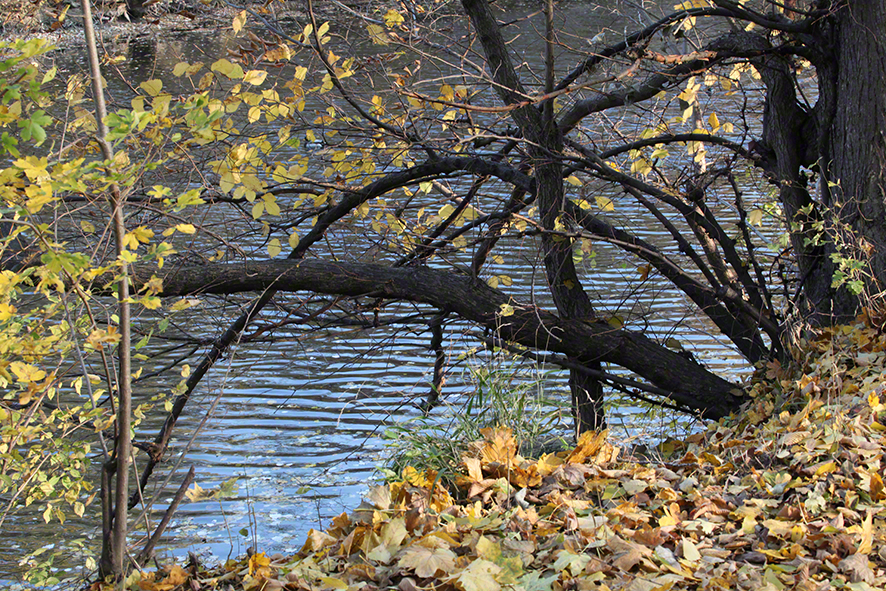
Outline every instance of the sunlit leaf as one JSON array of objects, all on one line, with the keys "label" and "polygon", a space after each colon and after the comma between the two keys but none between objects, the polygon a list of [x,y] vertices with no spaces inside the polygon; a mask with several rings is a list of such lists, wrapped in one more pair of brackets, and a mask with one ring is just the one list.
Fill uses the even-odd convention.
[{"label": "sunlit leaf", "polygon": [[234,32],[240,32],[243,28],[246,22],[247,18],[247,11],[243,10],[233,19],[232,26]]}]

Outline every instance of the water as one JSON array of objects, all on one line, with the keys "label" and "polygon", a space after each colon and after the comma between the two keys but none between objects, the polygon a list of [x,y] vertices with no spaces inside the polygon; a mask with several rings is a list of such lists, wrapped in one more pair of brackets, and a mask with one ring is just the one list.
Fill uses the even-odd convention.
[{"label": "water", "polygon": [[[198,486],[209,489],[237,477],[236,494],[230,498],[182,504],[162,546],[178,556],[189,550],[223,557],[244,552],[249,545],[268,551],[292,552],[300,548],[308,529],[324,527],[332,516],[355,507],[385,455],[384,430],[392,424],[407,424],[420,416],[417,406],[429,391],[433,368],[429,333],[402,326],[367,330],[286,325],[261,334],[269,337],[239,344],[206,376],[178,424],[167,461],[155,477],[165,477],[170,467],[179,464],[159,499],[158,510],[163,510],[188,466],[196,465]],[[676,334],[682,343],[714,371],[735,377],[747,369],[742,360],[706,323],[698,319],[684,298],[655,275],[641,283],[634,259],[598,243],[593,257],[582,262],[589,289],[600,312],[626,317],[629,328],[643,328],[660,340]],[[169,73],[178,61],[213,61],[235,42],[227,34],[190,34],[157,42],[138,40],[118,48],[129,57],[127,73],[135,83],[161,77],[169,89],[179,83]],[[451,365],[444,394],[455,410],[475,388],[470,368],[503,361],[485,353],[458,360],[477,346],[466,325],[455,322],[447,325],[444,343]],[[507,243],[508,258],[491,268],[514,279],[511,294],[528,301],[542,284],[543,274],[533,238]],[[239,312],[243,299],[208,300],[205,306],[175,317],[177,334],[181,339],[214,338]],[[33,515],[24,514],[7,525],[8,546],[0,551],[0,563],[11,573],[18,555],[59,538],[59,525],[43,526]],[[578,44],[598,31],[617,36],[616,17],[574,1],[563,5],[561,34]],[[628,222],[637,235],[656,244],[668,245],[667,237],[649,213],[619,194],[608,194],[617,206],[612,219]],[[548,396],[567,401],[564,374],[557,369],[523,366],[523,379]],[[60,530],[66,542],[83,537],[87,546],[96,544],[95,515],[71,520]],[[288,319],[287,306],[297,307],[305,294],[280,295],[256,323],[261,326]],[[633,435],[642,409],[628,405],[613,409],[610,420],[618,435]],[[139,402],[173,386],[180,378],[175,370],[137,384],[135,395]],[[233,237],[249,224],[219,216],[217,208],[202,221]],[[63,76],[80,69],[81,58],[73,51],[54,56]],[[138,440],[152,440],[163,417],[151,415],[138,429]],[[334,251],[364,250],[352,235],[330,245]],[[385,312],[385,317],[428,312],[427,308],[406,305]],[[529,46],[514,51],[537,66],[542,57]],[[541,24],[538,16],[521,24],[528,36]],[[126,97],[126,89],[111,81],[111,96]],[[196,366],[203,347],[183,361]],[[138,326],[147,331],[155,322],[146,316]],[[160,368],[177,352],[151,362]],[[515,17],[535,10],[515,5]],[[357,44],[368,55],[378,50]],[[264,248],[246,241],[242,248]],[[179,463],[178,453],[190,450]],[[564,57],[564,67],[575,61]]]}]

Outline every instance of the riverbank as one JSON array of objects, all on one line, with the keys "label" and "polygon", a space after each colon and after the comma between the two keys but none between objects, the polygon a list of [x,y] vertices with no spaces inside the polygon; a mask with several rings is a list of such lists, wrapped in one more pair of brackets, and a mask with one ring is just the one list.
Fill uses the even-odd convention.
[{"label": "riverbank", "polygon": [[[120,39],[151,38],[174,33],[189,33],[230,29],[234,17],[244,10],[259,11],[267,21],[285,27],[288,22],[306,17],[299,3],[287,4],[266,4],[254,2],[209,4],[196,0],[163,0],[151,4],[145,17],[131,22],[125,15],[125,3],[121,1],[116,3],[107,3],[104,8],[93,8],[96,33],[103,43]],[[67,2],[52,2],[26,3],[19,0],[0,0],[0,9],[5,17],[0,23],[0,41],[19,39],[44,38],[60,49],[84,45],[81,10],[78,3],[69,6]],[[343,2],[320,2],[316,8],[317,15],[324,20],[353,15],[353,11]],[[379,2],[379,8],[389,5]],[[366,2],[354,2],[356,6]]]},{"label": "riverbank", "polygon": [[353,513],[339,515],[325,532],[312,530],[300,553],[289,557],[259,553],[208,571],[196,565],[143,575],[137,587],[147,591],[186,588],[345,590],[400,589],[449,589],[461,591],[497,591],[509,588],[529,591],[697,589],[874,589],[886,587],[886,491],[881,460],[886,429],[886,335],[861,323],[825,331],[802,345],[802,366],[785,369],[774,363],[757,371],[750,386],[744,415],[722,421],[682,441],[671,440],[641,456],[624,454],[603,434],[586,434],[573,450],[529,460],[517,454],[517,443],[507,430],[491,430],[465,453],[459,491],[447,491],[422,467],[407,468],[399,481],[375,488]]}]

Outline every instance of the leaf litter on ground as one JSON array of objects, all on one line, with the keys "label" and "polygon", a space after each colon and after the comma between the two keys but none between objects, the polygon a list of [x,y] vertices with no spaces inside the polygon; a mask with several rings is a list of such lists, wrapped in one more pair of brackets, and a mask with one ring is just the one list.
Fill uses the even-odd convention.
[{"label": "leaf litter on ground", "polygon": [[574,449],[530,459],[521,456],[510,429],[484,429],[484,440],[473,443],[463,458],[457,491],[445,490],[432,470],[408,466],[398,481],[374,487],[355,511],[337,516],[325,532],[311,530],[301,551],[294,556],[255,554],[207,572],[173,567],[166,572],[145,574],[134,586],[145,591],[220,589],[324,591],[330,590],[551,591],[711,589],[805,590],[886,588],[886,490],[881,459],[886,428],[886,335],[862,323],[820,331],[816,338],[802,341],[792,368],[772,362],[758,370],[747,387],[748,400],[742,414],[721,421],[683,440],[669,440],[643,454],[620,449],[604,432],[582,434]]}]

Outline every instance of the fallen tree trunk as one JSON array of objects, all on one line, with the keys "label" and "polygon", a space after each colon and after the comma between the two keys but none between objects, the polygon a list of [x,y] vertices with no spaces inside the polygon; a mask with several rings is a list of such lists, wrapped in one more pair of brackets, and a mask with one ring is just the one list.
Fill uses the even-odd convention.
[{"label": "fallen tree trunk", "polygon": [[[163,290],[158,295],[166,297],[200,294],[228,294],[269,290],[294,292],[301,291],[350,297],[366,296],[428,304],[495,332],[502,338],[532,348],[557,352],[584,363],[607,362],[629,369],[655,386],[668,391],[673,402],[699,412],[706,418],[719,419],[739,409],[743,392],[735,385],[712,373],[697,363],[670,350],[638,332],[613,328],[607,323],[561,318],[532,304],[521,302],[471,276],[423,267],[396,268],[371,264],[332,262],[315,259],[213,264],[162,270]],[[158,270],[142,269],[135,272],[137,288],[148,281]]]}]

